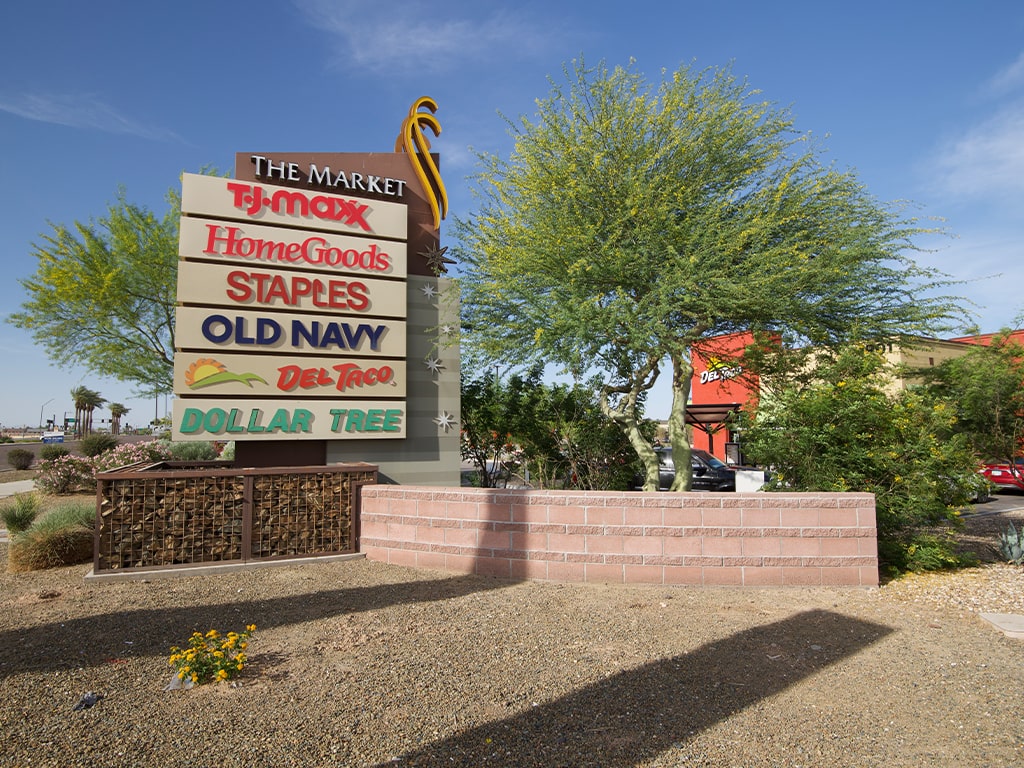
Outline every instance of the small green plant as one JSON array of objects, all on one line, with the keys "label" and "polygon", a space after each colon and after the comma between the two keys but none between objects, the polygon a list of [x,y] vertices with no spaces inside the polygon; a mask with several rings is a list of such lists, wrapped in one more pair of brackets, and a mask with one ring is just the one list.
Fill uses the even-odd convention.
[{"label": "small green plant", "polygon": [[14,534],[20,533],[28,529],[35,520],[38,514],[40,504],[38,495],[34,492],[16,494],[5,506],[0,513],[0,517],[9,533]]},{"label": "small green plant", "polygon": [[8,454],[8,462],[15,470],[28,470],[35,458],[34,452],[21,448],[17,448],[11,450]]},{"label": "small green plant", "polygon": [[218,459],[218,454],[213,445],[209,442],[181,442],[177,443],[170,443],[169,447],[172,458],[177,461],[209,461]]},{"label": "small green plant", "polygon": [[93,530],[95,511],[90,503],[72,503],[57,507],[47,515],[39,519],[26,530],[12,537],[8,558],[8,569],[12,572],[21,572],[83,563],[93,559]]},{"label": "small green plant", "polygon": [[120,444],[117,438],[111,435],[102,433],[97,433],[86,436],[80,443],[79,449],[83,454],[89,457],[95,457],[100,455],[115,448]]},{"label": "small green plant", "polygon": [[999,546],[1000,553],[1008,563],[1016,565],[1024,565],[1024,527],[1018,531],[1012,523],[1010,523],[1006,532],[1001,534]]},{"label": "small green plant", "polygon": [[60,445],[55,445],[49,444],[42,447],[39,455],[41,460],[50,460],[71,454],[70,451],[66,448]]},{"label": "small green plant", "polygon": [[244,669],[247,662],[246,650],[250,638],[256,629],[255,624],[248,624],[241,633],[232,632],[222,635],[215,629],[211,629],[204,635],[199,632],[194,632],[185,648],[172,647],[168,664],[176,670],[177,678],[188,685],[200,685],[205,683],[228,680]]}]

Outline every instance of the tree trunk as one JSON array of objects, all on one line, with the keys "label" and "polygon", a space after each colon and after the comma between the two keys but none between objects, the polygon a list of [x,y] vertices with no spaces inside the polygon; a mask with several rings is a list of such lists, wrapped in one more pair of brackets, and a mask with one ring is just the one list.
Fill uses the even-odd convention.
[{"label": "tree trunk", "polygon": [[[657,455],[649,441],[640,432],[637,405],[640,393],[649,390],[657,379],[659,372],[657,359],[648,358],[646,365],[632,374],[628,385],[617,387],[607,385],[601,389],[600,402],[601,411],[621,428],[644,465],[645,469],[644,491],[659,491],[659,464]],[[612,407],[609,397],[613,392],[624,395],[616,408]]]},{"label": "tree trunk", "polygon": [[692,486],[691,448],[685,422],[685,413],[690,391],[693,369],[689,359],[678,353],[672,353],[670,357],[672,366],[672,403],[668,423],[668,434],[671,445],[675,474],[670,491],[690,491]]}]

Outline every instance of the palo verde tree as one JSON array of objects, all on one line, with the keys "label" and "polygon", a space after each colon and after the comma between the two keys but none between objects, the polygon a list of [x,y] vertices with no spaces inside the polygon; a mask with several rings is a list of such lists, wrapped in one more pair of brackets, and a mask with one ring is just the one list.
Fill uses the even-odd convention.
[{"label": "palo verde tree", "polygon": [[467,359],[557,363],[576,376],[596,371],[604,376],[600,396],[604,413],[621,427],[646,466],[646,489],[657,489],[657,457],[641,431],[643,398],[667,361],[671,369],[673,402],[668,426],[677,474],[674,490],[689,489],[689,448],[684,421],[692,371],[689,350],[693,344],[724,333],[752,330],[823,346],[851,338],[886,339],[930,331],[955,314],[952,301],[921,290],[945,284],[941,276],[919,268],[904,255],[924,227],[874,200],[851,173],[825,166],[811,137],[795,132],[790,113],[763,100],[727,68],[698,71],[684,66],[651,88],[633,68],[588,68],[580,61],[538,106],[536,116],[509,123],[514,147],[508,159],[483,154],[475,186],[480,208],[468,219],[456,222],[457,252],[465,267],[461,281]]},{"label": "palo verde tree", "polygon": [[943,399],[957,415],[955,432],[966,437],[978,458],[985,460],[995,460],[1011,464],[1024,453],[1024,347],[1014,342],[1007,330],[994,337],[989,345],[975,344],[962,356],[944,361],[934,368],[922,372],[934,395]]},{"label": "palo verde tree", "polygon": [[122,192],[99,221],[70,225],[52,224],[52,232],[43,234],[33,253],[39,262],[34,275],[20,281],[28,295],[20,310],[6,318],[15,326],[27,329],[55,363],[80,365],[97,374],[135,384],[144,396],[170,392],[173,372],[174,324],[180,203],[174,190],[168,193],[169,210],[161,219],[145,208],[127,202]]}]

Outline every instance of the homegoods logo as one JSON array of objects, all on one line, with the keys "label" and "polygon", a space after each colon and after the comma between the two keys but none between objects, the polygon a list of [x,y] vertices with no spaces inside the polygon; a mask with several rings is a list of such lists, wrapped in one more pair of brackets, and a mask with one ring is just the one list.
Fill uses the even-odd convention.
[{"label": "homegoods logo", "polygon": [[265,209],[279,215],[288,215],[305,218],[310,216],[324,220],[340,222],[347,226],[358,227],[367,232],[373,231],[364,217],[370,206],[351,200],[323,195],[309,196],[298,190],[277,188],[270,195],[262,186],[236,182],[227,182],[227,189],[233,196],[233,206],[244,211],[249,217],[256,217]]}]

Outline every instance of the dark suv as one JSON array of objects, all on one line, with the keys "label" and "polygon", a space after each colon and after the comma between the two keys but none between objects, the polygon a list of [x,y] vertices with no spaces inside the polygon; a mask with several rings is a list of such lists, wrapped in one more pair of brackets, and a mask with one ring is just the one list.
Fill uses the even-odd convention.
[{"label": "dark suv", "polygon": [[[733,492],[736,488],[735,470],[706,451],[691,448],[692,491],[703,491]],[[675,469],[670,446],[655,448],[659,461],[659,490],[666,490],[670,488],[675,476]],[[644,478],[638,478],[637,486],[642,487]]]}]

